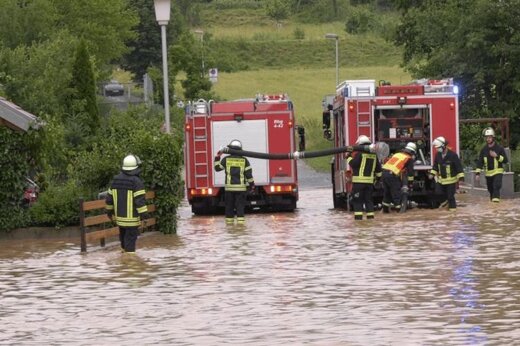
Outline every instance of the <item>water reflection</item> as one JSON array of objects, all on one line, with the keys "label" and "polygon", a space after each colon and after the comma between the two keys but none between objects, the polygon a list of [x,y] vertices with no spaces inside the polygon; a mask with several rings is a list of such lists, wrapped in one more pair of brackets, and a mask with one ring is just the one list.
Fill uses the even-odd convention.
[{"label": "water reflection", "polygon": [[246,226],[226,225],[221,216],[193,217],[187,205],[179,210],[179,235],[151,234],[139,239],[137,255],[120,254],[117,246],[80,255],[78,242],[69,240],[0,241],[0,344],[123,344],[128,343],[194,345],[301,345],[514,345],[520,338],[520,258],[519,204],[514,201],[504,201],[498,207],[476,197],[461,196],[457,213],[437,210],[413,210],[405,214],[376,215],[376,220],[354,221],[351,213],[332,209],[329,189],[301,190],[301,202],[296,213],[260,214],[247,215]]}]

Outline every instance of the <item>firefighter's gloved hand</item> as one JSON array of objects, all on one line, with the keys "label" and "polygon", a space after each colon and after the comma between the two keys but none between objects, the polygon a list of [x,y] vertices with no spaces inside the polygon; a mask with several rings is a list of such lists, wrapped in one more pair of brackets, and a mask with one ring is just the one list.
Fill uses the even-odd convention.
[{"label": "firefighter's gloved hand", "polygon": [[249,189],[250,193],[254,193],[255,191],[255,185],[254,183],[250,183],[249,185]]},{"label": "firefighter's gloved hand", "polygon": [[430,180],[434,179],[434,175],[430,173],[428,176],[428,177]]},{"label": "firefighter's gloved hand", "polygon": [[409,193],[409,187],[405,185],[401,187],[401,193],[405,194]]},{"label": "firefighter's gloved hand", "polygon": [[220,153],[217,153],[217,154],[214,159],[214,161],[220,161],[221,157]]},{"label": "firefighter's gloved hand", "polygon": [[108,217],[111,221],[113,218],[113,212],[112,211],[108,211],[107,214]]}]

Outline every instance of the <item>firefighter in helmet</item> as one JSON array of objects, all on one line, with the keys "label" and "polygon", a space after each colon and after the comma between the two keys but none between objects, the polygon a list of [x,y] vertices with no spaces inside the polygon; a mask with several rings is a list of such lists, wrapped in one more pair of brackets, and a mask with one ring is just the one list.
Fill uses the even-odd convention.
[{"label": "firefighter in helmet", "polygon": [[504,171],[504,164],[508,163],[508,159],[505,151],[503,147],[496,143],[495,131],[490,127],[483,130],[483,136],[486,141],[486,145],[481,149],[476,167],[475,178],[478,182],[481,170],[485,171],[486,182],[491,201],[496,203],[500,202],[500,192],[502,185],[502,179]]},{"label": "firefighter in helmet", "polygon": [[106,199],[106,208],[107,214],[111,219],[115,217],[115,221],[119,228],[119,235],[122,251],[129,253],[135,253],[136,245],[139,229],[141,219],[147,214],[147,208],[145,198],[145,189],[144,184],[139,176],[141,171],[140,167],[141,161],[137,155],[127,155],[123,160],[122,168],[120,173],[113,177]]},{"label": "firefighter in helmet", "polygon": [[[354,211],[354,216],[355,220],[362,220],[363,216],[363,209],[365,209],[367,219],[374,219],[374,213],[373,192],[375,179],[381,177],[382,173],[381,165],[375,153],[370,153],[355,151],[347,157],[347,164],[349,164],[352,170],[352,203]],[[370,145],[371,141],[366,135],[360,135],[355,144],[358,145]]]},{"label": "firefighter in helmet", "polygon": [[414,173],[414,163],[417,147],[415,143],[410,142],[399,152],[393,154],[383,166],[382,180],[384,193],[383,196],[383,212],[388,213],[392,208],[397,211],[401,210],[402,197],[406,194],[406,197],[413,185]]},{"label": "firefighter in helmet", "polygon": [[[219,151],[215,157],[214,164],[215,171],[225,171],[225,220],[227,224],[232,224],[236,214],[237,223],[242,225],[245,221],[244,212],[248,186],[251,191],[254,191],[254,182],[252,168],[247,158],[239,155],[230,155],[221,159],[221,152]],[[235,139],[231,141],[228,147],[232,149],[241,150],[242,146],[241,142]]]},{"label": "firefighter in helmet", "polygon": [[432,169],[429,175],[430,179],[435,179],[436,183],[442,194],[445,201],[440,204],[443,206],[447,203],[450,211],[456,210],[456,204],[455,195],[458,182],[464,180],[464,174],[462,164],[458,155],[448,147],[448,141],[443,137],[441,136],[434,139],[432,143],[436,151],[436,152]]}]

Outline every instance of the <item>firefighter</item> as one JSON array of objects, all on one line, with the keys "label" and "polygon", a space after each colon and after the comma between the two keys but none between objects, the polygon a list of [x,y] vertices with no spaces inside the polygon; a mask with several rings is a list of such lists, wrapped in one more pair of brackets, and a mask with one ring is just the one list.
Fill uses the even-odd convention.
[{"label": "firefighter", "polygon": [[140,166],[141,160],[135,155],[128,155],[124,158],[121,171],[118,175],[114,176],[107,194],[106,201],[106,213],[112,220],[115,216],[115,221],[119,228],[119,235],[122,251],[128,253],[135,253],[138,234],[141,219],[144,219],[147,209],[145,198],[145,189],[144,184],[139,176],[141,172]]},{"label": "firefighter", "polygon": [[384,194],[383,195],[383,212],[388,213],[391,209],[404,211],[405,208],[401,209],[401,203],[405,203],[408,201],[402,201],[403,197],[408,195],[409,191],[412,187],[414,176],[414,163],[417,147],[415,143],[409,142],[402,151],[393,154],[383,166],[382,178]]},{"label": "firefighter", "polygon": [[503,165],[509,162],[504,148],[497,143],[495,139],[495,131],[490,127],[483,130],[483,136],[486,141],[486,145],[481,149],[475,173],[475,178],[478,182],[480,178],[480,173],[482,169],[485,171],[486,182],[488,191],[490,195],[490,200],[495,203],[500,202],[500,190],[502,186],[502,179],[504,171]]},{"label": "firefighter", "polygon": [[[365,208],[366,216],[367,219],[374,219],[374,211],[373,194],[375,179],[381,178],[382,172],[381,165],[375,153],[367,153],[354,151],[347,159],[347,164],[349,164],[352,170],[352,201],[354,212],[354,220],[363,220],[363,208]],[[364,135],[360,135],[355,144],[358,145],[367,145],[371,144],[370,139]]]},{"label": "firefighter", "polygon": [[[435,180],[442,193],[443,196],[446,200],[450,211],[456,211],[456,204],[455,195],[458,182],[464,180],[464,174],[462,164],[458,155],[448,147],[448,143],[445,138],[441,136],[436,138],[432,143],[437,152],[435,155],[433,166],[431,172],[430,170],[429,178]],[[446,202],[442,202],[440,206],[444,206]]]},{"label": "firefighter", "polygon": [[[254,181],[252,172],[252,168],[247,158],[239,155],[230,155],[221,159],[221,151],[219,151],[215,157],[214,164],[215,171],[225,171],[225,218],[226,224],[232,224],[236,214],[237,223],[242,225],[245,221],[244,212],[248,186],[251,191],[254,191]],[[232,149],[241,150],[242,146],[241,142],[235,139],[231,141],[228,147]]]}]

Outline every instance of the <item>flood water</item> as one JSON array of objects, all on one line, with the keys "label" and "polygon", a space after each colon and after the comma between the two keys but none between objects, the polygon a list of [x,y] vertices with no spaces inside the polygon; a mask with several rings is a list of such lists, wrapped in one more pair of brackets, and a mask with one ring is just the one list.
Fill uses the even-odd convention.
[{"label": "flood water", "polygon": [[297,212],[247,215],[246,226],[226,226],[223,216],[194,217],[185,203],[179,211],[178,235],[150,234],[139,238],[137,255],[121,254],[116,246],[80,254],[78,240],[0,240],[0,344],[31,344],[120,345],[127,344],[203,345],[520,345],[520,202],[506,199],[499,205],[491,205],[486,198],[458,194],[460,206],[457,211],[413,209],[405,214],[376,215],[376,220],[354,221],[351,213],[332,209],[331,189],[313,186],[302,189]]}]

